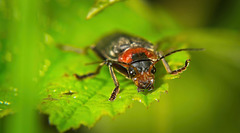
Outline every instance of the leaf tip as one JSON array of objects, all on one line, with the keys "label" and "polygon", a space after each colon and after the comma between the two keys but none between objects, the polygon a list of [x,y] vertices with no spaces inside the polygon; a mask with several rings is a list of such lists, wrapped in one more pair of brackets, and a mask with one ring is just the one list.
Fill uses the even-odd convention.
[{"label": "leaf tip", "polygon": [[96,0],[95,4],[93,6],[88,13],[86,17],[87,21],[88,20],[90,19],[98,13],[100,12],[107,7],[117,2],[122,1],[120,0],[106,0],[108,1],[104,0]]}]

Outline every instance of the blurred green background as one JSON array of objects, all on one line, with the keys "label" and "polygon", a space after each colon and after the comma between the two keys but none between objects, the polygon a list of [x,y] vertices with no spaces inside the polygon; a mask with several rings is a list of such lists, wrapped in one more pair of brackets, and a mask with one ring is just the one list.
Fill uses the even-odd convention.
[{"label": "blurred green background", "polygon": [[[201,132],[240,133],[240,87],[239,83],[240,57],[240,0],[199,0],[195,1],[189,0],[141,0],[137,1],[131,0],[117,3],[105,9],[90,20],[86,20],[87,13],[95,2],[92,0],[81,0],[77,1],[71,0],[38,0],[34,1],[26,0],[0,0],[0,74],[1,92],[0,96],[17,103],[13,108],[20,109],[19,112],[30,115],[23,115],[11,114],[0,119],[0,132],[21,132],[25,131],[48,132],[57,132],[56,128],[48,124],[47,116],[40,114],[34,109],[38,100],[39,86],[33,79],[36,75],[42,61],[46,58],[56,56],[50,52],[55,47],[53,44],[58,43],[69,44],[82,47],[92,44],[100,37],[115,30],[119,30],[141,36],[154,42],[166,37],[177,37],[184,38],[190,47],[206,48],[204,52],[191,53],[191,60],[190,67],[181,76],[181,78],[169,81],[169,92],[162,94],[159,102],[155,102],[148,108],[137,102],[123,114],[117,116],[113,119],[107,116],[102,117],[92,129],[82,126],[76,130],[70,130],[67,132],[95,132],[99,133],[146,132],[162,133]],[[3,96],[10,92],[3,90],[7,86],[18,86],[23,89],[19,91],[19,99]],[[26,103],[27,107],[22,109],[22,108]],[[25,88],[35,88],[33,89],[24,89]]]}]

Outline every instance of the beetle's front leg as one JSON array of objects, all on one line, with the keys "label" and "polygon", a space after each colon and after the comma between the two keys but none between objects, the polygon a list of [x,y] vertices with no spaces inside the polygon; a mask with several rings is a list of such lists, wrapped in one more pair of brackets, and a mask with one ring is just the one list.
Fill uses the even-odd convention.
[{"label": "beetle's front leg", "polygon": [[186,71],[187,66],[188,67],[190,60],[191,59],[189,59],[185,61],[185,65],[182,67],[176,70],[171,71],[170,74],[177,74],[183,72],[185,69]]},{"label": "beetle's front leg", "polygon": [[[165,59],[163,59],[165,58],[161,59],[164,66],[166,70],[169,74],[177,74],[183,72],[185,69],[186,71],[187,66],[188,67],[190,60],[191,59],[189,59],[185,61],[185,65],[182,67],[176,70],[171,70],[170,66],[169,65]],[[160,58],[162,56],[160,51],[159,54]]]},{"label": "beetle's front leg", "polygon": [[114,72],[113,68],[112,63],[108,63],[108,65],[110,73],[115,85],[115,88],[112,93],[109,99],[110,101],[114,101],[115,100],[117,95],[119,92],[120,88],[119,87],[119,83]]}]

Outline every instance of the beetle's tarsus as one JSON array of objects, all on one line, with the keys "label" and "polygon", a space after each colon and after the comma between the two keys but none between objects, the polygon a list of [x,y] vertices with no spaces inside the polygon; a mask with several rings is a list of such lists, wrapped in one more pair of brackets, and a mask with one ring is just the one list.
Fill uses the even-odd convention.
[{"label": "beetle's tarsus", "polygon": [[114,101],[115,100],[117,95],[119,91],[119,86],[116,86],[116,87],[112,93],[109,99],[109,101]]},{"label": "beetle's tarsus", "polygon": [[81,76],[77,74],[73,74],[73,76],[77,79],[81,80]]},{"label": "beetle's tarsus", "polygon": [[186,71],[187,66],[188,67],[190,60],[191,59],[189,59],[185,61],[185,66],[183,66],[183,67],[178,69],[171,72],[170,74],[177,74],[183,72],[185,69]]},{"label": "beetle's tarsus", "polygon": [[154,86],[153,86],[149,88],[148,87],[148,91],[152,91],[154,88]]},{"label": "beetle's tarsus", "polygon": [[137,87],[137,91],[140,92],[144,92],[144,89],[138,88]]},{"label": "beetle's tarsus", "polygon": [[114,72],[113,68],[111,63],[108,63],[109,70],[112,78],[116,87],[115,88],[112,93],[109,99],[110,101],[114,101],[115,100],[117,95],[119,92],[120,88],[119,87],[119,83]]}]

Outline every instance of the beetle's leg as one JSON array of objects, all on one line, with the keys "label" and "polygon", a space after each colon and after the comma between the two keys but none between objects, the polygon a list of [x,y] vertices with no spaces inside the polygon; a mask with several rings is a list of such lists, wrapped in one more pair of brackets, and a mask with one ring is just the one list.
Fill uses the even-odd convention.
[{"label": "beetle's leg", "polygon": [[111,63],[108,64],[108,65],[110,73],[115,85],[115,88],[112,93],[109,99],[111,101],[115,100],[116,96],[119,92],[120,88],[119,87],[119,83],[114,72],[113,68]]},{"label": "beetle's leg", "polygon": [[57,47],[62,50],[68,52],[74,52],[78,54],[86,54],[91,47],[92,49],[92,46],[88,46],[82,49],[77,47],[71,46],[69,45],[57,44]]},{"label": "beetle's leg", "polygon": [[[185,65],[182,67],[176,70],[171,70],[170,66],[169,65],[165,59],[163,58],[161,59],[166,70],[169,74],[177,74],[183,72],[185,69],[186,71],[187,66],[188,67],[190,60],[191,59],[189,59],[185,61]],[[159,54],[160,58],[162,56],[160,51]]]},{"label": "beetle's leg", "polygon": [[188,67],[190,60],[191,59],[189,59],[185,61],[185,65],[182,67],[176,70],[171,71],[170,75],[171,74],[177,74],[183,72],[185,69],[186,71],[187,66]]},{"label": "beetle's leg", "polygon": [[137,87],[137,91],[140,92],[144,92],[144,89],[138,88]]},{"label": "beetle's leg", "polygon": [[87,74],[83,75],[74,74],[75,77],[80,80],[84,79],[88,77],[94,76],[98,74],[99,74],[100,70],[102,67],[106,62],[105,61],[101,63],[100,63],[95,72],[91,72]]}]

